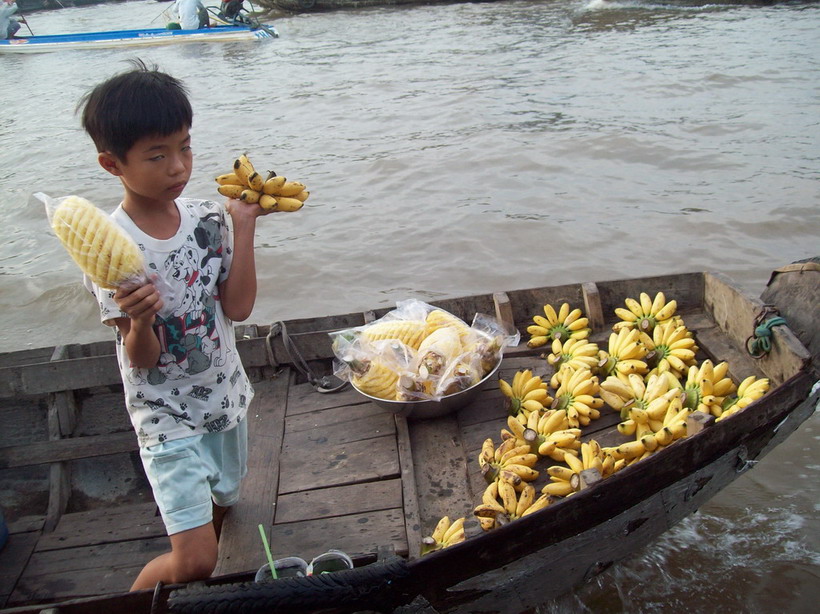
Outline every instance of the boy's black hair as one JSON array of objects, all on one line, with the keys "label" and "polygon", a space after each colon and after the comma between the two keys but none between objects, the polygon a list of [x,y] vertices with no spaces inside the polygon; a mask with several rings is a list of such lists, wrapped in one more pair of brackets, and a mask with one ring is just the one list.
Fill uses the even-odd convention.
[{"label": "boy's black hair", "polygon": [[82,126],[91,137],[99,152],[108,151],[120,160],[125,160],[127,153],[139,139],[152,136],[166,136],[185,128],[191,128],[193,114],[186,87],[177,79],[158,70],[157,66],[147,67],[141,59],[130,60],[132,69],[110,78],[99,84],[80,100],[77,109],[82,109]]}]

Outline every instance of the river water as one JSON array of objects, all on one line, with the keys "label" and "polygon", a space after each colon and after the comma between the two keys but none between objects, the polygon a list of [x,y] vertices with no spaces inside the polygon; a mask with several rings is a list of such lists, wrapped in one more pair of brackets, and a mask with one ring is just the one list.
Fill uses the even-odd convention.
[{"label": "river water", "polygon": [[[752,295],[761,293],[771,269],[818,253],[820,245],[820,5],[801,1],[774,4],[573,0],[521,1],[366,9],[282,17],[274,21],[282,37],[271,42],[200,44],[0,56],[3,111],[0,121],[0,224],[6,247],[0,255],[0,351],[108,338],[93,302],[80,285],[78,271],[48,229],[44,208],[31,194],[81,194],[109,211],[122,195],[118,184],[96,165],[94,150],[73,111],[79,97],[102,78],[126,68],[125,59],[138,56],[181,78],[189,87],[195,111],[193,138],[196,169],[185,195],[215,197],[213,176],[227,171],[236,154],[246,150],[257,166],[307,183],[312,195],[302,212],[262,219],[256,236],[260,289],[253,323],[386,307],[406,297],[429,300],[491,291],[709,269],[728,274]],[[543,604],[543,612],[804,611],[819,598],[817,419],[816,415],[764,461],[650,547],[558,603]],[[166,2],[130,1],[30,14],[28,23],[37,35],[164,25]]]}]

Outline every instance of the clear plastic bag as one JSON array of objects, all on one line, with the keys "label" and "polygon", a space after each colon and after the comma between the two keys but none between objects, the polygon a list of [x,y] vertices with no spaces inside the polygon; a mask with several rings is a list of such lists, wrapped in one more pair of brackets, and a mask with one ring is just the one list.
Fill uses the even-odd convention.
[{"label": "clear plastic bag", "polygon": [[511,336],[496,319],[484,314],[476,314],[471,326],[447,311],[415,299],[397,302],[397,308],[370,324],[330,333],[335,359],[334,370],[336,376],[349,381],[362,392],[381,398],[395,390],[395,396],[387,400],[410,401],[438,400],[471,387],[483,379],[500,361],[505,347],[517,345],[520,340],[519,332]]},{"label": "clear plastic bag", "polygon": [[52,230],[77,265],[98,286],[110,290],[126,284],[141,285],[148,281],[142,255],[134,240],[108,215],[84,198],[74,195],[54,199],[41,192],[33,195],[44,203]]}]

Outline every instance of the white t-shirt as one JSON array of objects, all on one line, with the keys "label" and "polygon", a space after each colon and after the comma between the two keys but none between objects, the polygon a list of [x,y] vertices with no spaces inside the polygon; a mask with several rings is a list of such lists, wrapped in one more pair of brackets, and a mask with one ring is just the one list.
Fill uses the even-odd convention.
[{"label": "white t-shirt", "polygon": [[179,22],[182,29],[198,29],[200,25],[199,9],[204,8],[200,0],[177,0],[176,6],[179,17]]},{"label": "white t-shirt", "polygon": [[[232,322],[224,315],[218,293],[218,284],[227,277],[232,257],[232,236],[224,206],[215,202],[181,198],[176,201],[180,214],[180,227],[172,239],[160,240],[143,233],[120,206],[110,215],[136,242],[144,257],[148,276],[157,276],[155,282],[162,295],[164,306],[153,326],[161,345],[161,355],[157,365],[149,369],[131,367],[121,336],[117,333],[117,353],[129,415],[142,447],[197,434],[228,430],[243,419],[254,393],[237,352]],[[97,297],[103,322],[112,326],[114,318],[125,317],[113,300],[113,292],[99,288],[86,278],[85,284]]]}]

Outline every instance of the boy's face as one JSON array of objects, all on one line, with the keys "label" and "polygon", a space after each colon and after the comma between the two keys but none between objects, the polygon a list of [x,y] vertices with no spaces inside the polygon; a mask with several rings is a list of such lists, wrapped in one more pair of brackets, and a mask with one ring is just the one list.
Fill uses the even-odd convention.
[{"label": "boy's face", "polygon": [[191,140],[188,127],[167,136],[155,136],[145,137],[137,141],[127,153],[124,160],[119,159],[108,152],[99,153],[99,162],[107,171],[121,179],[127,194],[143,201],[170,202],[181,195],[189,180],[192,168],[192,152],[190,144]]}]

